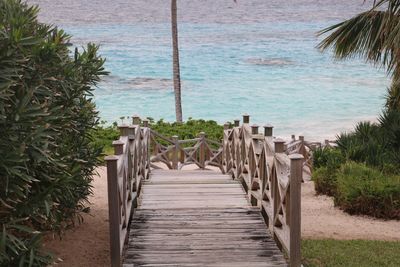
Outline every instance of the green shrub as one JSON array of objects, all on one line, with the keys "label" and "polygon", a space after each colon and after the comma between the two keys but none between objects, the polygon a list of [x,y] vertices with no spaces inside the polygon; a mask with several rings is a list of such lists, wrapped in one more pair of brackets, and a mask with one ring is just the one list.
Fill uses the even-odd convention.
[{"label": "green shrub", "polygon": [[92,88],[99,80],[99,76],[105,73],[103,69],[104,60],[97,56],[98,47],[90,44],[81,52],[75,50],[71,58],[69,37],[61,30],[49,25],[42,24],[37,21],[38,8],[29,6],[18,0],[0,0],[0,156],[0,266],[45,266],[51,259],[45,252],[41,251],[41,231],[48,230],[61,232],[65,228],[81,218],[79,213],[87,211],[87,198],[91,191],[90,185],[92,174],[98,162],[98,157],[101,152],[99,148],[93,145],[91,131],[97,125],[98,119],[92,99]]},{"label": "green shrub", "polygon": [[374,166],[385,172],[393,170],[396,174],[400,168],[400,111],[393,110],[389,111],[386,111],[380,116],[378,125],[367,122],[362,122],[357,125],[354,132],[350,133],[342,133],[337,138],[338,147],[346,157],[348,160],[364,163],[370,166]]},{"label": "green shrub", "polygon": [[106,125],[104,121],[102,121],[100,125],[97,125],[95,129],[92,130],[93,141],[93,145],[96,147],[101,147],[103,152],[102,154],[108,155],[113,154],[114,150],[112,144],[113,141],[118,139],[119,137],[119,133],[120,133],[116,122],[115,122],[111,125]]},{"label": "green shrub", "polygon": [[316,170],[317,169],[321,167],[326,167],[330,169],[334,170],[340,167],[340,165],[346,161],[345,157],[343,155],[339,149],[335,148],[326,147],[324,148],[316,148],[313,152],[313,166]]},{"label": "green shrub", "polygon": [[345,158],[339,149],[335,148],[326,147],[324,148],[318,148],[313,151],[313,163],[314,171],[312,174],[312,179],[314,182],[315,189],[318,194],[325,194],[329,196],[333,196],[336,191],[336,173],[338,168],[345,162]]},{"label": "green shrub", "polygon": [[400,176],[388,176],[377,170],[363,164],[351,162],[343,165],[336,175],[337,181],[337,190],[335,196],[335,204],[350,214],[363,214],[381,218],[400,219]]},{"label": "green shrub", "polygon": [[223,126],[219,125],[216,121],[199,119],[197,120],[190,118],[186,122],[182,123],[172,122],[166,122],[162,119],[156,122],[155,122],[150,118],[150,127],[162,135],[169,137],[177,135],[179,139],[192,139],[198,137],[199,132],[205,132],[206,136],[210,139],[216,141],[222,141],[223,137]]},{"label": "green shrub", "polygon": [[[162,119],[156,122],[151,118],[149,118],[149,127],[165,137],[170,138],[176,134],[180,140],[197,138],[200,132],[205,132],[207,138],[219,142],[221,142],[223,138],[223,127],[216,122],[211,120],[203,120],[201,119],[197,120],[190,118],[185,122],[180,123],[172,122],[166,122]],[[103,153],[108,154],[113,154],[112,140],[113,141],[119,138],[119,132],[116,121],[111,125],[107,126],[104,122],[95,128],[92,133],[94,138],[93,143],[95,146],[99,146],[103,148]],[[160,139],[156,139],[163,144],[167,144],[166,142]]]},{"label": "green shrub", "polygon": [[330,169],[326,167],[321,167],[317,169],[312,173],[312,179],[314,182],[315,189],[318,195],[319,194],[324,194],[329,196],[333,196],[336,192],[336,187],[337,183],[336,178],[336,172],[338,172],[334,169]]}]

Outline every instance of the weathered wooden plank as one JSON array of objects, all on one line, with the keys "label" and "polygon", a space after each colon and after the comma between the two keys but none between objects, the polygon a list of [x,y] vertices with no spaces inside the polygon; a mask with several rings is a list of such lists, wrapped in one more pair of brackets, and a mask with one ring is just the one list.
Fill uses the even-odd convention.
[{"label": "weathered wooden plank", "polygon": [[250,206],[245,192],[240,184],[227,175],[219,175],[214,172],[190,171],[156,171],[148,182],[143,185],[139,205],[131,222],[130,227],[129,239],[125,253],[124,267],[133,266],[265,266],[287,266],[286,261],[269,234],[258,209]]},{"label": "weathered wooden plank", "polygon": [[[272,262],[271,263],[265,262],[247,262],[249,261],[239,262],[235,261],[235,262],[230,261],[226,261],[225,263],[185,263],[184,267],[245,267],[243,266],[250,267],[285,267],[288,265],[286,264],[279,264]],[[159,264],[155,263],[151,264],[132,264],[127,263],[122,266],[125,267],[161,267],[159,266],[168,267],[182,267],[182,264],[176,264],[172,263],[172,264],[165,263]]]},{"label": "weathered wooden plank", "polygon": [[275,262],[278,264],[284,263],[284,259],[282,255],[281,257],[275,256],[270,256],[265,252],[255,253],[242,253],[240,254],[227,252],[222,255],[220,251],[216,251],[215,254],[211,252],[207,252],[201,253],[198,252],[194,253],[183,253],[179,251],[175,253],[159,254],[155,252],[151,254],[126,254],[125,263],[138,263],[140,267],[140,263],[156,263],[163,264],[172,263],[176,264],[178,263],[183,264],[196,262],[199,263],[217,263],[229,261],[257,262]]}]

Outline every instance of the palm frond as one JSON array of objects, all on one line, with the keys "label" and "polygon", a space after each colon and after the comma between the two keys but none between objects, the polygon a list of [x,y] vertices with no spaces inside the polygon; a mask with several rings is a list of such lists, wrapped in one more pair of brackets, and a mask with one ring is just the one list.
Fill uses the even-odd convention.
[{"label": "palm frond", "polygon": [[367,59],[376,63],[382,63],[389,62],[392,57],[392,51],[385,48],[385,41],[388,35],[385,23],[387,20],[387,13],[383,11],[369,11],[360,14],[350,19],[322,30],[317,34],[321,35],[332,32],[329,36],[322,40],[322,41],[318,46],[319,49],[325,50],[332,47],[336,57],[342,59],[357,56]]}]

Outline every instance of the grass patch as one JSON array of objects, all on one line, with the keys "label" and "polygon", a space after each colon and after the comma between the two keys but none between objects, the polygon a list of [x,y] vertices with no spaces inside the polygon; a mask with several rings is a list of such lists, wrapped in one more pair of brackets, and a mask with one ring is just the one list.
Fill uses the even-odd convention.
[{"label": "grass patch", "polygon": [[378,266],[382,267],[387,266],[394,267],[400,266],[400,242],[361,240],[336,240],[329,239],[325,240],[302,240],[302,262],[304,266],[311,267],[333,267],[337,266],[356,267],[374,267]]}]

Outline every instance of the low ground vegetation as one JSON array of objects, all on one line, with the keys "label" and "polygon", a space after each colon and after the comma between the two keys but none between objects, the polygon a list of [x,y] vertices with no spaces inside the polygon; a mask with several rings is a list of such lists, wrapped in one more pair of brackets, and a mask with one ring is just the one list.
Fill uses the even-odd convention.
[{"label": "low ground vegetation", "polygon": [[313,178],[317,193],[333,196],[335,205],[352,214],[363,214],[386,219],[400,219],[400,111],[386,111],[379,119],[378,123],[363,122],[358,124],[353,132],[339,135],[336,141],[338,147],[318,149],[314,150],[314,169]]},{"label": "low ground vegetation", "polygon": [[337,267],[341,266],[352,267],[371,267],[380,266],[391,267],[400,266],[400,242],[379,241],[365,240],[335,240],[330,239],[326,240],[302,240],[302,262],[305,267]]}]

